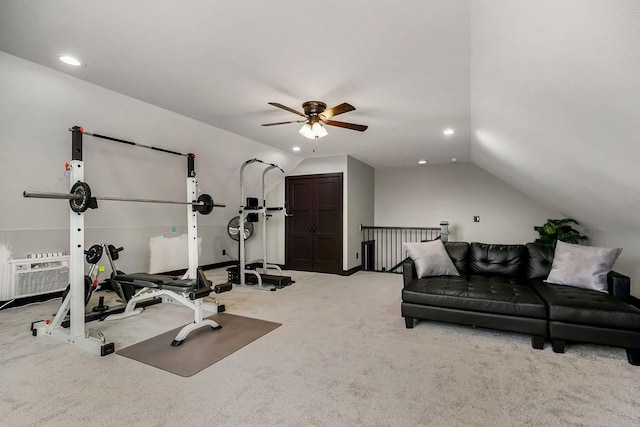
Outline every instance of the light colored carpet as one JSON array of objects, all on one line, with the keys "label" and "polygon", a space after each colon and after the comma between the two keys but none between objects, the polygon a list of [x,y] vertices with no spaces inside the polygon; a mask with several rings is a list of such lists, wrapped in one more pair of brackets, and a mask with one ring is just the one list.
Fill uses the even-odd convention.
[{"label": "light colored carpet", "polygon": [[[593,346],[568,346],[566,355],[554,354],[548,344],[542,352],[531,348],[529,336],[421,321],[414,329],[406,330],[400,314],[401,275],[361,272],[349,277],[299,272],[287,272],[298,282],[287,289],[268,292],[239,287],[220,296],[229,313],[279,322],[282,326],[192,377],[183,378],[117,355],[101,358],[47,337],[32,337],[29,332],[30,321],[48,317],[57,309],[58,301],[0,312],[0,425],[113,426],[181,425],[286,426],[329,425],[404,426],[427,425],[640,425],[640,368],[628,365],[624,350]],[[191,314],[178,306],[163,304],[149,307],[142,315],[120,321],[95,323],[119,349],[159,334],[189,321]],[[207,273],[214,283],[223,282],[227,272],[221,269]]]}]

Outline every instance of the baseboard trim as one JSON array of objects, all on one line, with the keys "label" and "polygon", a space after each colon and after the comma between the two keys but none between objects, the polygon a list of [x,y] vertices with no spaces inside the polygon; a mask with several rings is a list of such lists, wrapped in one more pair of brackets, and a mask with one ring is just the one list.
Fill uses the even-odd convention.
[{"label": "baseboard trim", "polygon": [[12,300],[0,301],[0,310],[4,310],[17,307],[38,303],[45,302],[52,299],[61,298],[64,291],[57,291],[50,293],[31,296],[13,299]]},{"label": "baseboard trim", "polygon": [[340,275],[345,276],[349,276],[361,270],[363,266],[359,265],[348,270],[343,270],[340,274]]}]

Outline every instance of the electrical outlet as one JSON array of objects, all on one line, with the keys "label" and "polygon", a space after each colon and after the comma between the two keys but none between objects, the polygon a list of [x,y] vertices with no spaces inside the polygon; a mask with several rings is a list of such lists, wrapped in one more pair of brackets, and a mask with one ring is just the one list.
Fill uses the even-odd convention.
[{"label": "electrical outlet", "polygon": [[226,249],[222,249],[222,255],[226,255]]}]

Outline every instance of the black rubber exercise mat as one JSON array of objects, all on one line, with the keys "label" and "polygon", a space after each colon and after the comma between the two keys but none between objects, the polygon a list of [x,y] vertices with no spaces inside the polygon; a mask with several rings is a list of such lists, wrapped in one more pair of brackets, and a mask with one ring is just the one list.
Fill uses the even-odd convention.
[{"label": "black rubber exercise mat", "polygon": [[191,376],[231,354],[280,326],[282,324],[225,313],[219,313],[208,317],[221,325],[221,329],[213,330],[208,327],[200,328],[190,333],[182,345],[173,348],[170,344],[182,326],[157,336],[127,347],[115,353],[184,377]]}]

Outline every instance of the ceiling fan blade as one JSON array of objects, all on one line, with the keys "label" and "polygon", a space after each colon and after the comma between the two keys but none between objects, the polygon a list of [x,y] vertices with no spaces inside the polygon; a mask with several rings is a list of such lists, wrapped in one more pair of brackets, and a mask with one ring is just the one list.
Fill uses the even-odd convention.
[{"label": "ceiling fan blade", "polygon": [[366,130],[369,126],[364,125],[349,123],[337,121],[329,120],[325,120],[324,123],[328,125],[354,130],[362,132]]},{"label": "ceiling fan blade", "polygon": [[285,110],[301,116],[304,117],[306,117],[307,116],[303,113],[295,110],[279,103],[271,102],[268,103],[268,104]]},{"label": "ceiling fan blade", "polygon": [[325,120],[330,119],[331,117],[351,111],[355,111],[355,107],[347,103],[343,103],[339,105],[338,105],[323,112],[319,115]]},{"label": "ceiling fan blade", "polygon": [[297,120],[295,121],[291,121],[272,123],[263,124],[260,126],[269,126],[286,124],[295,123],[303,123],[307,121],[305,120]]}]

